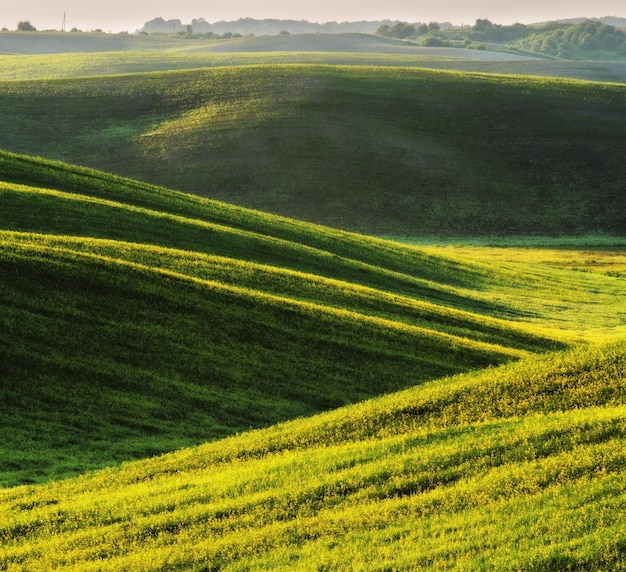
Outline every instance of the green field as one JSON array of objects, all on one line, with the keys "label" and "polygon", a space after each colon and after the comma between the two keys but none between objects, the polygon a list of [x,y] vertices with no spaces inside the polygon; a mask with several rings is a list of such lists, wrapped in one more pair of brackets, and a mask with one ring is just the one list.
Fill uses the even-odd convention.
[{"label": "green field", "polygon": [[447,379],[364,404],[150,460],[43,487],[0,491],[3,564],[10,569],[49,570],[175,570],[198,569],[255,570],[280,569],[491,569],[508,570],[621,569],[624,561],[624,432],[625,428],[624,387],[626,364],[623,344],[553,355],[478,374]]},{"label": "green field", "polygon": [[[511,75],[497,75],[381,65],[269,64],[271,56],[280,61],[281,54],[264,54],[250,65],[217,65],[207,68],[62,78],[73,73],[60,71],[61,79],[0,81],[0,105],[5,112],[0,148],[80,164],[234,204],[369,235],[449,237],[618,234],[626,227],[624,202],[626,99],[623,84]],[[204,64],[206,55],[166,53],[162,66],[151,53],[129,60],[127,55],[95,54],[93,61],[79,54],[76,68],[94,72],[110,63],[114,70]],[[70,58],[62,64],[72,68]],[[378,54],[379,61],[390,54]]]},{"label": "green field", "polygon": [[[626,249],[623,84],[417,68],[406,53],[376,53],[359,49],[322,55],[311,52],[237,53],[229,42],[195,47],[232,53],[186,53],[184,40],[103,36],[93,54],[8,56],[0,89],[3,123],[0,140],[0,229],[0,571],[95,570],[623,570],[626,566],[626,458]],[[84,36],[44,34],[52,42],[79,53]],[[473,60],[449,65],[506,64]],[[289,38],[294,46],[320,39]],[[447,65],[438,55],[429,66]]]},{"label": "green field", "polygon": [[[117,570],[335,568],[350,562],[354,569],[394,567],[555,569],[618,565],[623,559],[623,535],[611,512],[623,503],[621,443],[624,427],[625,262],[619,248],[596,250],[592,272],[580,267],[580,257],[558,256],[560,251],[408,246],[276,217],[79,168],[1,153],[0,231],[1,298],[2,460],[0,500],[0,562],[6,570],[103,569]],[[218,439],[216,443],[114,468],[121,463]],[[67,478],[105,465],[113,468],[75,479]],[[530,530],[537,518],[551,521],[546,529]],[[515,533],[506,522],[516,514]]]},{"label": "green field", "polygon": [[223,51],[133,51],[58,54],[0,55],[0,81],[57,79],[99,75],[110,75],[214,67],[273,64],[348,65],[420,68],[511,75],[528,75],[618,83],[626,83],[626,64],[607,62],[577,62],[526,58],[508,59],[504,57],[489,59],[458,58],[459,50],[450,53],[432,48],[423,48],[413,54],[300,51],[243,52]]}]

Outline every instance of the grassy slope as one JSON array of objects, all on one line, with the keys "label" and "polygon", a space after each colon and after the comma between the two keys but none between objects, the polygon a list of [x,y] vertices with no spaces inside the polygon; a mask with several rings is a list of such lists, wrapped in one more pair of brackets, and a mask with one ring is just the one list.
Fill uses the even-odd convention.
[{"label": "grassy slope", "polygon": [[626,501],[623,438],[626,425],[624,394],[626,348],[623,343],[549,355],[478,373],[434,381],[403,392],[304,420],[296,421],[155,459],[139,462],[61,483],[0,491],[0,564],[28,570],[123,570],[138,566],[143,570],[222,569],[226,570],[309,569],[505,569],[509,570],[622,569],[626,552],[624,523],[620,516]]},{"label": "grassy slope", "polygon": [[[197,311],[225,321],[227,335],[244,336],[237,359],[268,355],[266,328],[293,315],[327,325],[332,349],[348,362],[355,349],[349,341],[358,332],[360,360],[385,343],[394,364],[399,352],[430,335],[428,345],[449,335],[469,336],[471,340],[454,340],[462,359],[475,359],[485,350],[495,361],[530,350],[541,351],[555,345],[545,338],[558,336],[562,341],[623,338],[626,296],[621,271],[599,253],[600,271],[573,266],[554,252],[540,258],[524,253],[522,263],[497,254],[410,248],[262,215],[83,170],[0,154],[0,187],[3,341],[0,347],[11,374],[24,381],[21,393],[5,391],[6,402],[16,406],[5,418],[11,438],[23,451],[41,442],[65,456],[41,470],[53,453],[34,459],[6,447],[0,454],[10,462],[6,482],[60,476],[100,463],[105,449],[112,463],[194,441],[193,432],[224,429],[206,415],[207,406],[223,405],[224,395],[209,394],[177,377],[171,353],[154,354],[153,339],[180,352],[186,334],[217,335],[213,327],[204,330]],[[619,516],[624,507],[624,341],[527,358],[513,365],[423,383],[410,390],[174,454],[48,485],[0,490],[0,569],[317,569],[345,567],[348,562],[356,569],[431,568],[537,570],[624,568],[626,531]],[[46,383],[51,363],[63,366],[63,377],[83,371],[66,395]],[[121,448],[104,448],[91,460],[79,436],[123,439]],[[57,413],[83,389],[86,415],[68,410],[65,418]],[[295,356],[302,331],[278,328]],[[119,375],[130,382],[121,391],[100,391],[110,379]],[[97,337],[80,352],[61,319],[81,334],[80,341]],[[153,378],[149,393],[150,367],[171,368],[166,380]],[[203,404],[189,422],[171,396],[192,408]],[[256,399],[253,411],[283,404],[274,393],[270,402]],[[142,370],[129,375],[129,354],[144,360]],[[172,324],[156,311],[161,304],[174,310]],[[203,344],[191,345],[196,357],[211,354]],[[251,311],[255,328],[239,328]],[[363,333],[377,343],[364,348]],[[110,433],[112,419],[124,435]],[[298,386],[305,399],[319,397]],[[237,416],[237,407],[228,410],[229,420]],[[138,399],[146,415],[137,417]],[[17,370],[34,362],[32,372]],[[233,375],[233,361],[223,365]]]},{"label": "grassy slope", "polygon": [[499,52],[445,48],[426,48],[388,38],[358,34],[324,34],[256,37],[225,40],[193,41],[159,37],[89,34],[45,34],[4,33],[0,35],[0,80],[25,79],[41,79],[230,65],[290,63],[306,63],[344,65],[406,66],[523,75],[562,77],[608,82],[626,83],[626,64],[615,62],[574,62],[565,60],[525,57]]},{"label": "grassy slope", "polygon": [[170,50],[188,46],[188,42],[173,38],[150,36],[138,36],[126,34],[86,33],[40,32],[31,33],[26,32],[2,32],[0,36],[0,53],[11,54],[27,54],[31,55],[46,54],[96,53],[116,51],[125,51],[138,52],[148,50]]},{"label": "grassy slope", "polygon": [[4,148],[78,162],[234,203],[371,234],[468,236],[480,234],[515,235],[543,234],[620,233],[625,228],[622,183],[624,179],[624,88],[618,85],[392,68],[264,65],[37,82],[3,82],[0,86],[0,101],[7,114],[0,141]]},{"label": "grassy slope", "polygon": [[151,35],[147,36],[132,36],[125,34],[84,33],[80,34],[46,33],[28,33],[14,32],[0,34],[0,52],[13,55],[26,54],[32,55],[119,52],[132,52],[136,54],[149,51],[172,52],[252,53],[287,52],[321,52],[332,53],[421,55],[426,54],[447,55],[483,61],[496,60],[525,60],[530,58],[513,54],[457,49],[425,48],[413,43],[375,35],[354,33],[317,33],[248,37],[225,39],[189,39]]},{"label": "grassy slope", "polygon": [[[0,264],[2,268],[1,363],[3,402],[12,405],[3,418],[5,483],[45,479],[163,451],[357,401],[451,373],[479,368],[559,346],[549,320],[534,326],[515,325],[503,318],[528,316],[528,303],[512,299],[494,303],[487,292],[522,276],[518,271],[491,268],[425,254],[422,250],[257,213],[94,172],[8,154],[0,154],[0,174],[27,184],[0,183]],[[553,285],[541,277],[523,277],[527,292],[542,284],[542,304]],[[605,298],[598,305],[605,314],[608,309]]]}]

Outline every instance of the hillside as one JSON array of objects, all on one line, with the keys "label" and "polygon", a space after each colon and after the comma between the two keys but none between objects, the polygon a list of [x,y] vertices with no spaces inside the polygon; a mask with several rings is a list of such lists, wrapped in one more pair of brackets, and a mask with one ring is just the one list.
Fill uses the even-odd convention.
[{"label": "hillside", "polygon": [[198,52],[262,53],[271,52],[310,52],[366,54],[439,55],[447,54],[451,57],[461,57],[465,59],[513,61],[531,59],[520,55],[500,53],[471,51],[460,49],[445,50],[427,49],[419,45],[365,33],[352,32],[348,33],[302,33],[290,35],[268,35],[209,39],[166,36],[90,33],[34,32],[0,32],[0,53],[13,55],[26,54],[124,53],[129,52],[139,57],[143,53],[158,52],[162,55],[167,53]]},{"label": "hillside", "polygon": [[[528,313],[528,300],[494,301],[485,293],[518,273],[450,260],[412,248],[248,211],[83,169],[7,154],[0,154],[0,263],[2,267],[1,364],[3,402],[7,405],[0,430],[7,446],[3,483],[49,479],[228,435],[234,432],[345,405],[448,374],[475,369],[561,346],[548,320],[538,327],[508,322],[514,316],[521,322]],[[544,280],[539,276],[526,277],[527,288]],[[544,281],[544,295],[553,286]]]},{"label": "hillside", "polygon": [[113,34],[93,32],[88,33],[44,32],[1,32],[0,37],[0,53],[7,54],[56,54],[102,52],[157,50],[168,50],[187,45],[184,41],[180,39],[122,34]]},{"label": "hillside", "polygon": [[266,214],[67,164],[0,151],[0,439],[0,570],[243,570],[346,568],[563,570],[596,567],[618,570],[626,555],[620,513],[624,500],[626,269],[622,249],[597,249],[578,256],[571,251],[405,245]]},{"label": "hillside", "polygon": [[[515,56],[512,60],[507,53],[449,48],[436,48],[414,47],[404,53],[357,52],[352,42],[344,42],[342,51],[292,51],[297,43],[279,44],[272,38],[265,38],[266,44],[256,45],[261,52],[249,51],[253,39],[216,42],[215,51],[193,48],[194,44],[187,44],[187,49],[124,51],[87,53],[79,52],[56,54],[0,55],[0,81],[13,80],[40,80],[70,78],[99,75],[111,75],[238,65],[283,64],[349,65],[421,68],[512,75],[525,75],[575,79],[626,84],[626,64],[615,62],[577,62],[554,59],[539,59]],[[277,51],[278,46],[286,51]]]},{"label": "hillside", "polygon": [[412,56],[422,56],[455,58],[485,62],[494,61],[508,61],[513,62],[533,59],[526,56],[510,53],[487,51],[470,51],[460,48],[437,49],[424,47],[420,44],[375,35],[374,34],[353,33],[335,34],[302,33],[301,34],[235,38],[227,40],[206,42],[195,45],[190,43],[188,50],[197,52],[263,53],[293,53],[312,52],[334,54],[342,53],[359,54],[382,54]]},{"label": "hillside", "polygon": [[626,226],[624,197],[625,93],[622,85],[547,79],[362,66],[256,65],[195,70],[42,81],[0,82],[0,104],[6,113],[0,143],[5,149],[83,164],[154,183],[256,209],[372,235],[453,237],[482,236],[621,234]]},{"label": "hillside", "polygon": [[626,555],[622,511],[624,503],[625,349],[622,344],[570,351],[483,372],[436,381],[393,395],[312,418],[253,432],[216,443],[46,486],[0,490],[0,562],[9,569],[48,570],[177,570],[200,569],[244,570],[379,569],[447,569],[552,570],[621,569]]},{"label": "hillside", "polygon": [[223,40],[98,34],[0,33],[0,398],[0,571],[242,570],[623,570],[626,566],[625,490],[626,380],[626,120],[626,64],[538,59],[488,50],[421,47],[365,34],[316,34]]}]

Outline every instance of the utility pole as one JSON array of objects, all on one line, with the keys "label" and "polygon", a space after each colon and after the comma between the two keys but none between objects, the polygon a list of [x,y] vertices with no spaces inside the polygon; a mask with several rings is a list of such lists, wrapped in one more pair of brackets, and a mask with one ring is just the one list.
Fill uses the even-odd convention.
[{"label": "utility pole", "polygon": [[62,24],[62,27],[61,31],[64,32],[65,32],[66,26],[66,13],[64,12]]}]

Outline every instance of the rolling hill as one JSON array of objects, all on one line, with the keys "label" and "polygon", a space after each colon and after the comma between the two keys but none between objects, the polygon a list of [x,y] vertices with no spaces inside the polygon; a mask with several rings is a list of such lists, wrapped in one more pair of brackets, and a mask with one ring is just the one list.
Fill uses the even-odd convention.
[{"label": "rolling hill", "polygon": [[52,34],[40,32],[35,34],[21,33],[0,33],[0,80],[52,79],[241,65],[296,64],[345,65],[426,68],[499,74],[543,76],[620,83],[626,83],[626,64],[617,62],[577,62],[555,59],[538,58],[532,54],[524,56],[506,51],[473,50],[454,48],[424,47],[378,36],[358,34],[329,34],[274,36],[205,41],[168,38],[147,38],[143,36],[112,36],[88,33],[74,34]]},{"label": "rolling hill", "polygon": [[[320,54],[178,54],[163,49],[161,60],[155,52],[33,56],[14,60],[18,81],[0,81],[1,147],[48,157],[0,152],[0,570],[530,570],[624,569],[626,558],[624,440],[626,433],[626,260],[624,256],[624,85],[414,69],[406,56],[345,52],[339,65],[320,65]],[[352,233],[350,229],[403,237],[404,243]],[[466,245],[432,244],[432,237],[464,237]],[[304,58],[275,66],[276,58]],[[192,192],[170,191],[163,182]]]},{"label": "rolling hill", "polygon": [[0,487],[0,566],[10,570],[298,569],[351,567],[556,569],[619,565],[624,555],[623,534],[614,512],[624,503],[623,465],[626,286],[611,258],[590,273],[550,250],[538,265],[529,252],[521,263],[491,252],[408,246],[253,211],[84,168],[0,152],[0,389],[3,406]]},{"label": "rolling hill", "polygon": [[555,570],[621,569],[625,553],[622,509],[624,504],[625,348],[622,344],[570,351],[478,373],[432,382],[391,396],[154,459],[43,486],[0,490],[0,562],[9,569],[50,570],[178,570],[201,569],[246,570],[343,568]]},{"label": "rolling hill", "polygon": [[260,35],[256,37],[244,37],[225,39],[196,39],[157,35],[140,35],[95,33],[27,32],[2,32],[0,36],[0,53],[11,54],[55,54],[131,52],[137,55],[143,52],[224,52],[237,53],[298,52],[337,52],[370,54],[441,55],[484,61],[496,60],[517,61],[531,58],[514,54],[469,51],[460,49],[445,50],[425,48],[417,44],[369,34],[355,33],[307,33],[284,35]]},{"label": "rolling hill", "polygon": [[2,292],[3,403],[12,405],[2,419],[10,461],[4,479],[37,480],[220,437],[241,430],[333,408],[444,375],[506,361],[559,346],[548,327],[543,334],[502,319],[523,310],[492,301],[478,290],[506,278],[490,276],[485,269],[429,255],[414,249],[235,208],[91,171],[8,154],[0,155],[0,173],[5,182],[0,185]]},{"label": "rolling hill", "polygon": [[239,205],[371,235],[443,237],[545,235],[618,234],[626,227],[624,197],[625,93],[623,85],[387,67],[296,65],[258,65],[42,81],[0,82],[0,104],[6,113],[0,144],[4,149],[74,162]]}]

